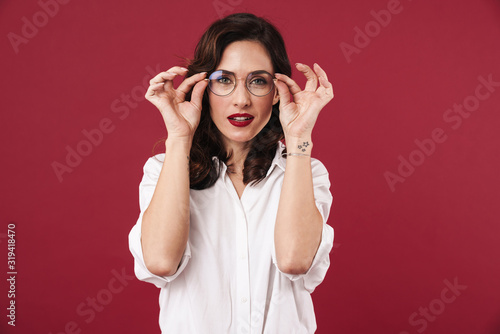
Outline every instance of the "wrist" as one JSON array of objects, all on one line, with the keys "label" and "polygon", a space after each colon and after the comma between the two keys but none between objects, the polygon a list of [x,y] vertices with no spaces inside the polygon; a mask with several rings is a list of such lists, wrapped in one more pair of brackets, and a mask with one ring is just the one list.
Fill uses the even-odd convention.
[{"label": "wrist", "polygon": [[165,146],[166,150],[179,149],[183,149],[188,151],[189,152],[191,148],[193,138],[191,137],[182,137],[168,136],[165,142]]},{"label": "wrist", "polygon": [[311,136],[303,136],[301,137],[285,137],[286,146],[287,150],[287,153],[300,154],[304,154],[311,155],[313,145],[312,141]]}]

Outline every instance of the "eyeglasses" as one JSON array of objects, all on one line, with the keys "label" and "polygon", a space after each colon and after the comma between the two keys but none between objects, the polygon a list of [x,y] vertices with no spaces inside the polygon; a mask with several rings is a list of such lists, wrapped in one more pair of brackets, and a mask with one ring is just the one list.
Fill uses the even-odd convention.
[{"label": "eyeglasses", "polygon": [[[237,80],[234,73],[224,70],[219,70],[212,73],[209,78],[208,88],[216,95],[221,96],[229,96],[235,89],[237,84]],[[255,96],[261,97],[270,93],[274,87],[274,79],[272,75],[266,71],[262,70],[252,72],[247,76],[245,85],[248,91]]]}]

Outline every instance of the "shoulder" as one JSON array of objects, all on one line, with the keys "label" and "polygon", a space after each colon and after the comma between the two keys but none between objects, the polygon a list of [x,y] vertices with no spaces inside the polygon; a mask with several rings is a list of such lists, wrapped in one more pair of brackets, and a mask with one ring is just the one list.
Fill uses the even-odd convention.
[{"label": "shoulder", "polygon": [[148,158],[144,165],[143,170],[145,174],[159,174],[162,168],[165,157],[165,153],[162,153]]},{"label": "shoulder", "polygon": [[328,175],[329,174],[327,169],[325,165],[318,159],[314,158],[311,158],[311,167],[313,176],[316,175],[324,175],[324,174]]}]

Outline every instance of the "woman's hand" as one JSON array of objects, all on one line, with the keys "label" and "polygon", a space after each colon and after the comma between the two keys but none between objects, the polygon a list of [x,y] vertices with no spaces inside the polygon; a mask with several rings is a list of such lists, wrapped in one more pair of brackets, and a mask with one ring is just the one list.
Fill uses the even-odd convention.
[{"label": "woman's hand", "polygon": [[[205,89],[209,81],[205,80],[206,72],[199,73],[187,78],[175,90],[173,86],[173,79],[178,75],[185,75],[188,71],[186,68],[175,66],[166,71],[160,73],[150,80],[150,86],[146,93],[146,99],[156,106],[161,113],[167,129],[169,138],[174,137],[192,139],[200,120],[202,105],[202,98]],[[185,101],[185,96],[194,85],[190,101]]]},{"label": "woman's hand", "polygon": [[[310,138],[314,126],[320,111],[334,96],[332,85],[328,80],[326,73],[318,64],[314,64],[314,72],[309,66],[299,63],[295,65],[299,71],[303,72],[307,79],[305,90],[302,91],[295,81],[283,74],[275,73],[277,79],[276,84],[280,98],[280,121],[284,130],[285,138]],[[293,96],[293,102],[290,101],[290,92]]]}]

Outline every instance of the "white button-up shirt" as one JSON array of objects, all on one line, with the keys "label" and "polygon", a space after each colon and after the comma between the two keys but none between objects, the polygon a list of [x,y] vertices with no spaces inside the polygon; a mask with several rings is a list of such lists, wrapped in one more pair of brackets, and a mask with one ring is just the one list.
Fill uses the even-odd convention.
[{"label": "white button-up shirt", "polygon": [[202,190],[190,190],[190,227],[187,245],[178,270],[173,276],[162,277],[152,274],[145,266],[141,244],[141,229],[142,217],[150,202],[161,170],[164,153],[148,159],[144,167],[144,175],[139,187],[140,193],[140,215],[129,235],[129,246],[135,260],[134,269],[138,279],[155,284],[161,290],[159,298],[160,310],[159,324],[163,333],[190,334],[213,334],[232,333],[237,334],[262,333],[271,334],[314,333],[316,329],[315,315],[310,294],[323,280],[330,263],[329,254],[333,245],[333,228],[326,224],[333,198],[329,190],[330,184],[328,172],[319,160],[311,158],[315,203],[323,218],[322,240],[309,270],[301,275],[284,274],[277,268],[274,241],[274,228],[287,159],[280,156],[285,146],[281,142],[265,178],[255,186],[247,185],[240,199],[227,173],[227,168],[224,162],[221,175],[212,187]]}]

